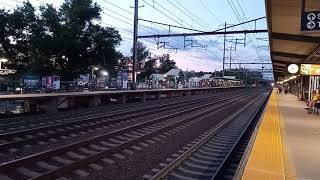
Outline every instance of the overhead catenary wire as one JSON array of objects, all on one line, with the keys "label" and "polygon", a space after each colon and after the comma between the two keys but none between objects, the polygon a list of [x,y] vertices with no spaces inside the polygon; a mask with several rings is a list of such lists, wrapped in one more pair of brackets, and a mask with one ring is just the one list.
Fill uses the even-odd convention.
[{"label": "overhead catenary wire", "polygon": [[[236,10],[236,6],[235,8],[233,3],[232,3],[228,0],[227,1],[228,3],[233,12],[236,17],[236,18],[240,24],[241,20],[242,21],[240,18],[240,15],[237,9]],[[258,51],[256,46],[251,37],[251,36],[248,35],[249,41],[250,42],[251,42],[254,47],[255,51],[260,58],[261,58],[261,55],[259,51]],[[244,30],[248,28],[243,24],[244,25],[240,25],[242,26]]]},{"label": "overhead catenary wire", "polygon": [[[158,8],[152,5],[144,0],[143,0],[146,4],[162,14],[171,19],[174,19],[170,17],[163,12],[158,9]],[[167,12],[171,12],[169,11],[162,6],[158,3],[156,4],[161,6],[160,7],[162,7],[162,9]],[[180,18],[173,14],[176,18],[180,19]],[[201,37],[204,41],[208,41],[206,40]],[[175,20],[174,21],[177,23],[180,23]],[[181,25],[184,27],[185,27],[182,23]],[[183,20],[182,22],[184,22]]]}]

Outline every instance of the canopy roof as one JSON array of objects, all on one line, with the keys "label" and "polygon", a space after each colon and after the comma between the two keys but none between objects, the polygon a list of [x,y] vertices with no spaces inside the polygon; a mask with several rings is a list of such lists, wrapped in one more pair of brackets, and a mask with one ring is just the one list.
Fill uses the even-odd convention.
[{"label": "canopy roof", "polygon": [[165,74],[168,76],[178,76],[179,74],[182,70],[180,69],[172,69]]},{"label": "canopy roof", "polygon": [[[301,20],[302,8],[303,0],[265,0],[268,28],[269,34],[270,52],[275,78],[287,75],[287,66],[292,63],[300,64],[303,63],[320,63],[320,31],[316,32],[301,32]],[[320,0],[305,0],[305,11],[320,11]]]}]

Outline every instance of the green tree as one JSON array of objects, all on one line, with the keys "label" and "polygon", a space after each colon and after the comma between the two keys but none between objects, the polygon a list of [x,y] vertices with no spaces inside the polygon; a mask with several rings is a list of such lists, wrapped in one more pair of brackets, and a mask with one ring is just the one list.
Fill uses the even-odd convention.
[{"label": "green tree", "polygon": [[91,0],[66,0],[59,9],[55,9],[52,5],[44,5],[40,7],[40,13],[37,15],[34,8],[29,2],[25,2],[22,6],[17,8],[11,13],[5,10],[0,10],[0,20],[1,24],[0,29],[0,55],[10,59],[10,66],[17,70],[21,74],[30,73],[43,74],[54,74],[61,75],[63,80],[73,80],[76,76],[90,72],[92,66],[99,66],[107,70],[111,73],[113,72],[118,59],[123,55],[115,49],[121,43],[121,37],[116,29],[107,27],[103,27],[96,23],[101,19],[100,14],[101,10],[99,6]]},{"label": "green tree", "polygon": [[169,54],[165,54],[163,55],[158,57],[160,63],[159,72],[161,73],[165,73],[169,71],[174,68],[177,68],[176,63],[174,60],[170,60],[170,56]]},{"label": "green tree", "polygon": [[144,73],[143,71],[142,77],[145,77],[143,78],[147,77],[147,78],[151,76],[149,75],[156,73],[157,66],[156,68],[157,58],[155,57],[149,57],[147,61],[145,62],[144,69]]},{"label": "green tree", "polygon": [[[145,62],[145,61],[150,54],[150,53],[145,44],[144,44],[140,41],[138,41],[137,44],[137,61],[138,61],[136,66],[139,68],[143,67]],[[131,49],[131,53],[133,53],[133,49]]]}]

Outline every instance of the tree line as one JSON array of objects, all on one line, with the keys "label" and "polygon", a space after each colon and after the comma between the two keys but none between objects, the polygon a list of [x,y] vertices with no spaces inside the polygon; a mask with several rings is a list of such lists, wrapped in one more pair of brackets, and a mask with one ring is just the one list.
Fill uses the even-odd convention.
[{"label": "tree line", "polygon": [[[38,13],[29,1],[19,6],[12,11],[4,9],[0,9],[0,57],[4,57],[8,59],[7,67],[17,70],[17,77],[26,74],[51,75],[53,74],[60,75],[63,80],[73,80],[81,74],[85,74],[90,73],[92,66],[97,66],[108,71],[111,75],[115,74],[115,67],[119,64],[119,60],[123,60],[126,58],[116,49],[120,44],[122,39],[117,29],[110,27],[104,27],[100,25],[102,9],[99,5],[91,0],[65,0],[61,6],[57,8],[50,4],[41,5]],[[156,66],[155,62],[159,59],[162,65],[161,72],[171,67],[176,67],[174,61],[170,60],[168,55],[154,57],[150,57],[149,52],[143,43],[138,42],[138,54],[139,68],[144,69],[144,74],[148,75],[155,72]]]}]

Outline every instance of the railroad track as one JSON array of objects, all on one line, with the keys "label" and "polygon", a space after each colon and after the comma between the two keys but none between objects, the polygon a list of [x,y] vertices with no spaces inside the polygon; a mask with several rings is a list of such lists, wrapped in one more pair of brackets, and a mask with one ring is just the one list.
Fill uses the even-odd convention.
[{"label": "railroad track", "polygon": [[[147,105],[151,106],[169,102],[168,101],[168,99],[161,99],[163,100],[155,101],[149,101],[144,103],[138,102],[136,103],[120,104],[91,108],[87,108],[84,112],[84,109],[80,110],[72,110],[64,112],[60,112],[53,114],[40,115],[36,115],[28,117],[20,117],[1,119],[0,122],[0,127],[4,129],[9,129],[13,127],[16,128],[20,126],[25,126],[21,128],[26,128],[29,126],[30,128],[34,128],[34,126],[43,126],[44,122],[48,124],[52,122],[60,123],[61,121],[60,120],[68,121],[70,118],[71,120],[75,118],[76,117],[84,117],[96,114],[107,113],[117,111],[122,108],[129,109],[134,109]],[[182,100],[177,97],[175,97],[170,100],[176,100],[180,101]],[[189,97],[185,99],[188,100],[188,98],[195,98],[193,97]],[[209,95],[204,95],[207,96]]]},{"label": "railroad track", "polygon": [[187,108],[183,111],[168,114],[164,116],[124,128],[99,136],[86,140],[36,154],[20,159],[5,163],[0,165],[0,178],[13,179],[54,179],[62,176],[62,174],[74,171],[79,175],[86,173],[80,169],[88,166],[94,169],[99,169],[103,168],[96,163],[98,161],[102,161],[108,163],[112,163],[113,160],[109,157],[123,158],[119,152],[131,154],[134,149],[138,149],[137,145],[146,146],[145,142],[154,143],[171,131],[178,127],[183,128],[190,125],[201,118],[212,116],[215,111],[222,108],[227,108],[235,98],[243,100],[252,97],[252,94],[248,93],[243,93],[207,103],[202,105],[191,108]]},{"label": "railroad track", "polygon": [[2,123],[0,127],[2,134],[18,131],[21,131],[27,129],[32,129],[41,127],[50,126],[57,124],[61,124],[67,122],[78,121],[100,117],[105,117],[109,114],[111,115],[115,115],[115,113],[131,113],[134,111],[138,111],[158,108],[163,107],[169,105],[173,105],[186,102],[191,102],[197,100],[204,99],[210,97],[218,97],[230,94],[234,94],[244,92],[244,90],[238,90],[234,91],[225,93],[220,93],[216,95],[205,95],[192,97],[192,96],[188,97],[180,98],[182,97],[176,98],[171,98],[164,100],[150,102],[144,103],[137,103],[125,105],[120,105],[112,106],[111,108],[107,107],[100,107],[96,109],[85,111],[79,111],[67,113],[61,113],[53,115],[47,115],[47,117],[43,116],[44,115],[37,116],[32,119],[28,118],[24,120],[25,119],[5,119],[0,121]]},{"label": "railroad track", "polygon": [[[204,133],[186,148],[180,151],[180,155],[170,158],[170,161],[165,162],[158,168],[153,169],[154,171],[144,175],[144,178],[151,179],[201,179],[205,180],[206,179],[211,180],[215,179],[219,180],[224,179],[232,179],[234,174],[237,169],[237,164],[240,160],[245,148],[245,143],[249,141],[252,130],[254,127],[267,99],[268,95],[262,95],[255,99],[235,113],[231,115],[224,120],[216,127],[214,127]],[[256,109],[253,111],[250,109]]]},{"label": "railroad track", "polygon": [[150,108],[146,108],[145,111],[139,111],[135,110],[101,116],[89,118],[90,119],[68,122],[50,126],[32,129],[25,130],[17,132],[9,133],[0,135],[0,152],[12,152],[17,153],[20,149],[29,148],[35,145],[45,145],[49,143],[56,143],[59,139],[64,140],[68,138],[76,138],[77,136],[94,132],[100,132],[105,133],[113,130],[116,128],[118,128],[143,121],[150,118],[158,117],[171,113],[182,110],[200,103],[210,102],[212,100],[216,99],[216,97],[202,97],[189,101],[179,102],[162,105],[156,109],[152,107]]}]

